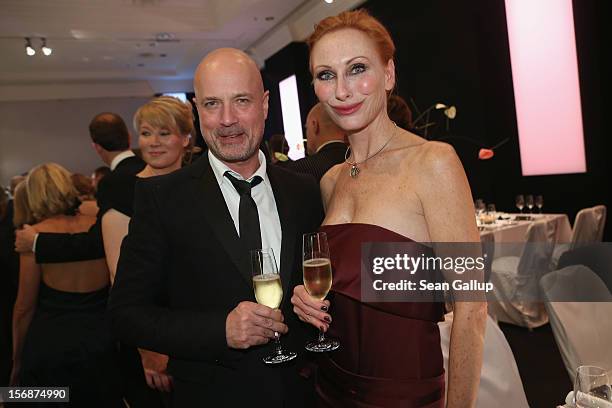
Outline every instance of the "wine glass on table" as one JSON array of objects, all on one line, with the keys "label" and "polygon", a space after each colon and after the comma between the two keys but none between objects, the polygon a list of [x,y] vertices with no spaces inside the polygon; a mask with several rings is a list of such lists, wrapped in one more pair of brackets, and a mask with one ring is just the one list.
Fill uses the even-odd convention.
[{"label": "wine glass on table", "polygon": [[599,402],[603,402],[597,400],[602,400],[607,402],[612,401],[612,390],[607,372],[603,368],[595,366],[584,365],[577,368],[574,384],[574,400],[575,406],[579,408],[584,407],[591,407],[600,406]]},{"label": "wine glass on table", "polygon": [[538,209],[540,214],[542,213],[542,208],[544,203],[542,195],[537,195],[535,198],[535,204]]},{"label": "wine glass on table", "polygon": [[476,199],[475,202],[475,207],[476,215],[479,216],[485,211],[485,203],[483,199]]},{"label": "wine glass on table", "polygon": [[527,195],[525,199],[525,203],[528,208],[530,213],[534,212],[532,210],[534,206],[534,196],[532,195]]},{"label": "wine glass on table", "polygon": [[[303,235],[303,275],[304,287],[310,296],[317,299],[322,300],[326,297],[332,285],[332,272],[329,251],[326,234],[322,232],[308,233]],[[317,339],[310,342],[305,346],[306,350],[314,352],[323,352],[332,351],[338,349],[340,345],[339,341],[325,337],[325,334],[321,329]]]},{"label": "wine glass on table", "polygon": [[522,213],[525,206],[525,199],[523,195],[521,194],[522,195],[517,195],[515,201],[516,206],[519,210],[521,214]]},{"label": "wine glass on table", "polygon": [[[282,285],[272,248],[255,250],[250,251],[251,259],[253,285],[256,299],[259,304],[275,309],[279,307],[281,303],[283,295]],[[284,350],[281,345],[279,332],[275,332],[275,348],[273,353],[263,358],[263,361],[267,364],[274,364],[283,363],[294,359],[298,354],[294,352]]]}]

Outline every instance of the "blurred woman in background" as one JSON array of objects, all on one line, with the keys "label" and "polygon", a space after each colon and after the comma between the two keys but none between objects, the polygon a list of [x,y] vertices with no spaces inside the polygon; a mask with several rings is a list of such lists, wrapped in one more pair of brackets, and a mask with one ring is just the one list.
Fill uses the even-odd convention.
[{"label": "blurred woman in background", "polygon": [[[104,259],[76,262],[37,265],[33,253],[20,254],[19,288],[13,314],[13,369],[10,382],[22,386],[70,386],[70,402],[75,406],[124,407],[120,394],[118,361],[116,351],[105,316],[110,276]],[[40,232],[76,233],[87,231],[95,221],[95,217],[78,213],[78,194],[66,169],[54,163],[47,163],[34,168],[16,190],[14,223],[17,228],[26,223],[31,224]]]},{"label": "blurred woman in background", "polygon": [[[116,272],[123,238],[127,235],[129,222],[133,212],[134,190],[137,179],[168,174],[181,168],[184,163],[190,162],[193,144],[192,134],[194,129],[192,109],[191,105],[173,97],[163,96],[155,98],[138,109],[133,120],[134,129],[139,134],[138,143],[143,159],[147,164],[143,170],[132,178],[125,178],[123,185],[120,187],[121,193],[114,196],[110,208],[102,217],[102,228],[107,262],[113,282]],[[155,352],[139,349],[146,380],[149,387],[166,392],[171,391],[171,379],[166,373],[168,357]]]}]

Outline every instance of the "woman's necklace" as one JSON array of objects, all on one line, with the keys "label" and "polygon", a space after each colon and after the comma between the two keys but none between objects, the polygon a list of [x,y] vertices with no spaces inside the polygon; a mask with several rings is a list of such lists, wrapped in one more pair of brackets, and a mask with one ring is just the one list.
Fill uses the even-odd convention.
[{"label": "woman's necklace", "polygon": [[[349,175],[353,178],[356,178],[360,172],[358,165],[365,163],[366,161],[382,152],[385,148],[390,142],[396,134],[395,130],[390,138],[384,143],[380,149],[360,162],[354,161],[349,160],[351,149],[350,144],[345,153],[345,162],[351,166]],[[393,123],[397,128],[397,126],[393,121]]]}]

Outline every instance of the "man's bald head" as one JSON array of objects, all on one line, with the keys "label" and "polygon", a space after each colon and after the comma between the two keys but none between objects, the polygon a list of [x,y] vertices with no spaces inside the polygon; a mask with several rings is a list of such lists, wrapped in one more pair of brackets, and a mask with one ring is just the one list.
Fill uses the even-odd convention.
[{"label": "man's bald head", "polygon": [[313,154],[316,153],[320,146],[331,141],[339,141],[346,142],[346,136],[344,131],[336,125],[327,113],[320,102],[312,108],[307,116],[307,121],[306,125],[307,131],[307,149],[309,154]]},{"label": "man's bald head", "polygon": [[263,95],[264,90],[263,81],[258,66],[252,58],[244,52],[238,49],[232,48],[219,48],[207,54],[201,61],[196,69],[194,76],[194,89],[197,97],[199,100],[198,90],[202,89],[204,77],[210,76],[214,76],[222,71],[225,72],[229,69],[243,75],[248,75]]}]

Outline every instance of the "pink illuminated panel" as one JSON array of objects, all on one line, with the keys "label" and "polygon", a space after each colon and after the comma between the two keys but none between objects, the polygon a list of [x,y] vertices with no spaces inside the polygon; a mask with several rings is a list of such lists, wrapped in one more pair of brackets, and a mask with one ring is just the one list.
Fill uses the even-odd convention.
[{"label": "pink illuminated panel", "polygon": [[518,129],[522,171],[523,175],[542,175],[586,172],[586,167],[576,49],[573,19],[572,0],[505,0]]}]

